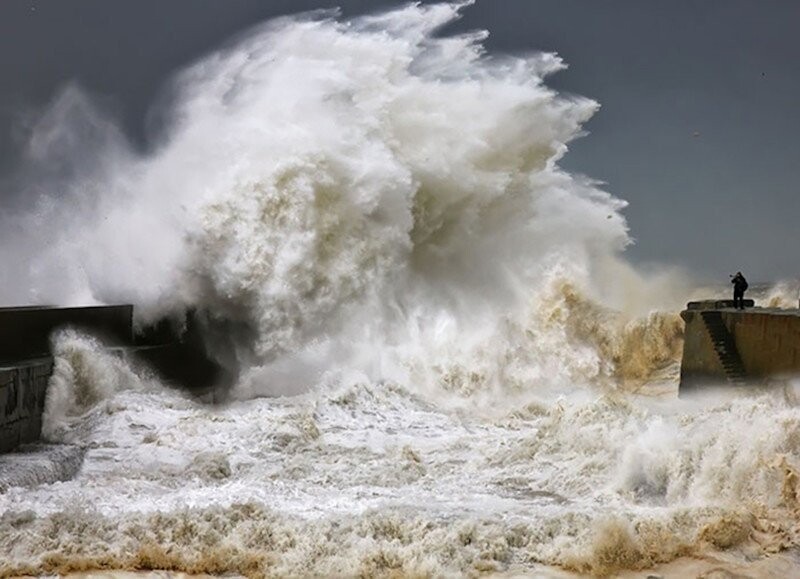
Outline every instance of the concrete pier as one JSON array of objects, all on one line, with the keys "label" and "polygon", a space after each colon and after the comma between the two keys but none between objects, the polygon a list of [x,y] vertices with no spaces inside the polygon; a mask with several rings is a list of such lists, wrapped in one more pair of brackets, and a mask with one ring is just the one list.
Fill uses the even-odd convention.
[{"label": "concrete pier", "polygon": [[735,310],[731,301],[717,301],[691,302],[681,314],[685,322],[685,337],[681,371],[680,392],[684,393],[709,384],[721,384],[742,385],[762,381],[766,378],[788,376],[800,374],[800,310],[794,309],[790,310],[752,307],[752,301],[748,300],[746,310]]},{"label": "concrete pier", "polygon": [[108,345],[118,345],[131,344],[133,337],[133,305],[115,305],[109,306],[74,307],[62,308],[37,306],[27,307],[0,308],[0,362],[17,361],[50,355],[50,338],[53,331],[60,328],[70,327],[85,331],[101,339]]},{"label": "concrete pier", "polygon": [[206,393],[227,378],[221,367],[207,356],[196,321],[191,315],[179,330],[168,321],[164,321],[135,335],[133,327],[133,305],[116,305],[79,308],[28,307],[12,308],[0,308],[0,453],[8,452],[21,444],[36,442],[40,437],[48,383],[53,370],[50,342],[53,332],[63,328],[72,328],[83,331],[97,338],[112,352],[147,365],[158,373],[165,383]]},{"label": "concrete pier", "polygon": [[132,323],[133,307],[129,305],[114,306],[99,306],[80,308],[54,308],[41,306],[27,307],[0,308],[0,452],[8,452],[21,444],[39,441],[48,382],[53,370],[53,360],[50,354],[50,339],[53,332],[60,328],[70,327],[86,331],[103,339],[105,343],[113,345],[129,344],[132,340]]},{"label": "concrete pier", "polygon": [[21,444],[38,440],[40,436],[47,388],[53,365],[52,358],[41,358],[19,362],[13,366],[0,367],[0,453],[8,452]]}]

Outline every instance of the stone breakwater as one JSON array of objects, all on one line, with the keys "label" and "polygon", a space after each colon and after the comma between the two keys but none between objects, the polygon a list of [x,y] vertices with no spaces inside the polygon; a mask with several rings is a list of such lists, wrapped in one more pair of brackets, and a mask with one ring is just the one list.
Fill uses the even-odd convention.
[{"label": "stone breakwater", "polygon": [[224,380],[219,366],[206,356],[195,318],[188,315],[182,326],[177,327],[167,320],[133,331],[133,305],[113,305],[69,308],[34,307],[0,308],[0,453],[8,452],[23,444],[40,440],[48,384],[54,368],[51,346],[53,334],[66,328],[93,336],[108,352],[154,371],[164,383],[204,392]]},{"label": "stone breakwater", "polygon": [[710,384],[744,385],[773,377],[782,377],[800,374],[800,309],[761,308],[733,309],[730,300],[690,302],[681,315],[685,322],[685,339],[682,359],[680,389],[682,393]]},{"label": "stone breakwater", "polygon": [[53,367],[53,361],[49,357],[19,362],[17,365],[0,367],[0,453],[12,450],[21,444],[37,441],[40,436],[47,386]]},{"label": "stone breakwater", "polygon": [[53,361],[50,350],[51,334],[61,328],[70,327],[95,334],[111,347],[133,343],[133,307],[129,305],[111,306],[101,306],[60,308],[35,306],[27,307],[0,308],[0,452],[7,452],[22,444],[38,441],[40,436],[48,382],[53,370]]}]

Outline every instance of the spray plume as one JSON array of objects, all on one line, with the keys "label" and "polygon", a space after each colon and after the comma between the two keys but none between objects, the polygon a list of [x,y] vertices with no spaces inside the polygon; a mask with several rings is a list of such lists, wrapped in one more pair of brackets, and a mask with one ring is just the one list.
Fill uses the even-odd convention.
[{"label": "spray plume", "polygon": [[[418,5],[343,22],[328,12],[271,21],[177,75],[172,84],[173,103],[164,142],[145,156],[134,154],[113,122],[91,112],[90,99],[74,86],[64,91],[34,129],[29,155],[45,163],[57,158],[70,167],[70,178],[39,200],[35,210],[11,217],[23,230],[7,228],[2,259],[18,263],[3,300],[77,304],[124,301],[135,303],[140,324],[198,309],[207,319],[213,348],[233,352],[234,365],[248,370],[245,390],[256,393],[290,392],[305,387],[333,366],[353,367],[375,379],[408,379],[409,368],[443,366],[430,356],[497,384],[509,378],[498,359],[510,355],[512,333],[537,334],[526,380],[556,375],[573,381],[576,367],[596,377],[603,353],[561,324],[508,330],[522,318],[540,324],[553,304],[543,302],[559,286],[625,311],[647,284],[617,258],[629,240],[621,202],[587,180],[565,173],[557,164],[598,106],[592,100],[559,96],[542,82],[565,65],[552,53],[495,58],[483,53],[484,32],[437,37],[436,32],[456,19],[466,3]],[[75,149],[92,162],[76,170]]]}]

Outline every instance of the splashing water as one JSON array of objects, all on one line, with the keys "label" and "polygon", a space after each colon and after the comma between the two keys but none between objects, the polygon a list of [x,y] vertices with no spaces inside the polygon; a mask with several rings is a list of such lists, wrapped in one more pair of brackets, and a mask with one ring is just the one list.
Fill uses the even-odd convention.
[{"label": "splashing water", "polygon": [[19,249],[31,267],[20,268],[3,297],[68,303],[132,301],[142,322],[197,309],[206,317],[211,348],[233,350],[240,378],[227,404],[210,408],[160,386],[150,376],[103,352],[93,339],[67,332],[56,341],[57,366],[48,397],[45,432],[52,442],[67,442],[85,451],[83,467],[73,480],[0,493],[0,575],[53,573],[100,568],[273,575],[428,575],[532,571],[553,565],[592,574],[638,569],[719,549],[740,550],[743,559],[796,544],[794,482],[800,416],[793,397],[780,394],[689,402],[635,397],[625,392],[655,380],[673,381],[683,328],[675,312],[687,290],[674,274],[644,277],[625,264],[619,255],[629,241],[621,201],[559,168],[558,162],[598,105],[587,99],[561,97],[544,85],[544,77],[564,67],[557,56],[544,54],[502,58],[483,54],[483,34],[435,36],[466,4],[411,6],[345,22],[325,13],[272,21],[181,73],[174,81],[172,122],[161,145],[145,157],[135,154],[74,86],[64,92],[36,129],[29,153],[33,159],[60,158],[75,147],[74,124],[90,119],[97,163],[59,180],[59,195],[13,217],[36,237],[5,228],[2,254]]},{"label": "splashing water", "polygon": [[[547,284],[566,279],[578,290],[623,309],[627,298],[610,280],[622,266],[615,256],[628,242],[620,201],[559,169],[556,163],[598,106],[591,100],[561,97],[543,85],[542,78],[564,67],[555,55],[489,59],[480,47],[483,33],[434,39],[433,32],[456,17],[461,6],[446,4],[402,10],[342,23],[326,18],[284,19],[269,24],[180,74],[174,82],[174,121],[166,142],[147,158],[135,158],[121,143],[114,147],[114,128],[100,140],[106,153],[88,175],[59,186],[61,199],[41,201],[34,218],[50,225],[26,245],[41,247],[17,277],[44,302],[63,303],[131,301],[143,322],[195,308],[227,326],[241,367],[278,363],[284,387],[297,392],[314,380],[286,369],[287,359],[314,359],[325,369],[344,360],[379,379],[388,378],[378,359],[389,350],[402,366],[407,358],[445,347],[467,350],[483,347],[508,319],[518,319]],[[39,157],[53,156],[61,143],[74,148],[73,133],[90,107],[72,86],[43,120],[30,145]],[[11,239],[2,247],[13,249],[22,244]],[[103,124],[90,116],[95,133]]]}]

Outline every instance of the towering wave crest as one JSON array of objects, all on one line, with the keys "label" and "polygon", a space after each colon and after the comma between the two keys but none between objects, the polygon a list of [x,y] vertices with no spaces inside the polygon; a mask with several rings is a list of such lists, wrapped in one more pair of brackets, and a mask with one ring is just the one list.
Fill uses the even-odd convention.
[{"label": "towering wave crest", "polygon": [[[586,99],[559,97],[543,81],[564,66],[554,54],[493,58],[481,49],[485,34],[436,35],[464,7],[463,3],[408,7],[346,22],[327,12],[278,20],[254,30],[175,77],[164,142],[146,156],[134,152],[108,115],[101,114],[77,87],[68,87],[36,125],[28,160],[51,166],[30,189],[46,188],[52,176],[59,187],[31,210],[3,217],[1,252],[6,263],[19,263],[2,299],[68,303],[132,301],[141,323],[194,310],[203,318],[210,347],[242,372],[231,401],[211,406],[160,385],[86,336],[67,330],[55,339],[56,365],[47,400],[44,432],[51,441],[75,444],[68,469],[28,468],[21,477],[0,479],[0,576],[108,569],[159,569],[212,574],[382,576],[548,573],[548,565],[599,575],[650,567],[685,556],[726,555],[741,563],[797,545],[799,420],[796,385],[751,397],[719,396],[690,401],[628,396],[624,390],[663,379],[673,385],[683,326],[675,313],[688,291],[671,271],[643,276],[619,258],[629,239],[620,201],[557,165],[598,105]],[[789,299],[789,287],[772,292],[776,304]]]},{"label": "towering wave crest", "polygon": [[[95,162],[59,182],[58,194],[44,197],[21,222],[39,224],[30,245],[24,235],[2,240],[4,250],[27,244],[31,266],[16,272],[19,288],[32,288],[35,300],[57,303],[132,301],[142,322],[195,309],[205,315],[213,348],[233,353],[234,365],[247,370],[241,394],[294,392],[308,387],[333,366],[355,367],[375,379],[404,379],[412,367],[441,365],[442,355],[464,372],[496,383],[505,380],[503,368],[474,367],[482,352],[498,359],[512,352],[486,352],[512,321],[528,316],[536,301],[567,284],[572,294],[626,311],[632,285],[644,286],[642,279],[612,280],[623,266],[616,257],[629,241],[621,202],[582,178],[566,174],[556,164],[598,106],[588,99],[560,96],[542,84],[545,77],[565,67],[555,54],[489,57],[482,48],[483,32],[436,37],[437,30],[456,19],[465,3],[408,7],[343,23],[325,12],[269,22],[180,73],[173,82],[171,120],[162,143],[146,157],[132,153],[113,123],[89,112],[88,98],[74,86],[66,90],[39,123],[31,141],[29,155],[46,163],[84,145]],[[519,328],[537,335],[531,377],[543,379],[551,368],[585,368],[590,379],[625,347],[605,336],[598,351],[583,334],[592,322],[578,321],[569,332],[557,315],[549,320],[552,330]],[[575,380],[575,370],[554,374]],[[5,300],[28,298],[19,290]]]}]

